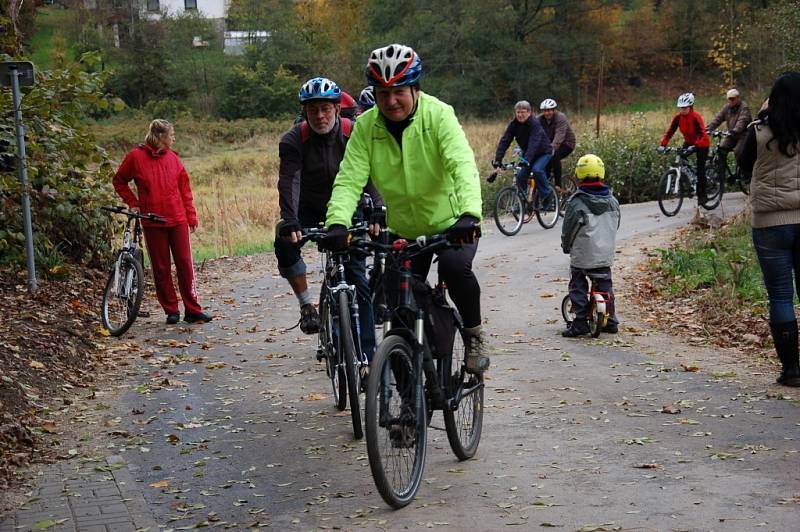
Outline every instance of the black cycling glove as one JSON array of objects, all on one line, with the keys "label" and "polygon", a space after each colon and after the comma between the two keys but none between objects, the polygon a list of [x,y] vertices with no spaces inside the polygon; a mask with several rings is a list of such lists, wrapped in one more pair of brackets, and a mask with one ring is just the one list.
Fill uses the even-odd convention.
[{"label": "black cycling glove", "polygon": [[334,224],[328,228],[325,238],[320,241],[319,244],[320,249],[332,251],[341,251],[347,248],[349,241],[349,234],[347,229],[344,225]]},{"label": "black cycling glove", "polygon": [[278,223],[276,227],[276,232],[280,237],[289,238],[293,232],[300,232],[302,229],[298,221],[292,220],[285,220],[281,219]]},{"label": "black cycling glove", "polygon": [[471,244],[482,235],[478,218],[471,215],[466,214],[461,216],[457,222],[446,231],[447,239],[451,242],[461,244]]}]

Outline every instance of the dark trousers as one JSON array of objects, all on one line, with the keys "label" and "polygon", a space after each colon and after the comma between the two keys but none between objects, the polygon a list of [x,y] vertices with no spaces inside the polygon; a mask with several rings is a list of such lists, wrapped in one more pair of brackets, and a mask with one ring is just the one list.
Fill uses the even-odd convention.
[{"label": "dark trousers", "polygon": [[[445,248],[437,253],[439,278],[445,282],[448,288],[449,295],[463,320],[465,328],[472,328],[481,324],[480,296],[480,286],[472,270],[472,263],[477,250],[478,242],[455,248]],[[426,279],[430,269],[434,253],[428,253],[412,258],[412,273]]]},{"label": "dark trousers", "polygon": [[755,249],[760,265],[769,300],[769,318],[770,324],[780,324],[794,321],[796,318],[793,300],[795,289],[800,293],[800,224],[790,224],[777,226],[752,229],[752,235]]},{"label": "dark trousers", "polygon": [[197,297],[188,225],[184,223],[170,227],[144,227],[143,231],[152,266],[152,270],[157,297],[165,313],[170,314],[179,312],[178,299],[172,279],[171,254],[175,263],[179,289],[186,313],[198,313],[203,312]]},{"label": "dark trousers", "polygon": [[561,145],[554,153],[552,158],[546,169],[548,177],[552,174],[554,183],[558,187],[562,187],[562,167],[561,160],[567,157],[573,152],[574,148],[563,145]]},{"label": "dark trousers", "polygon": [[606,267],[590,269],[584,269],[572,267],[570,269],[571,276],[569,283],[569,294],[576,320],[586,320],[590,306],[589,300],[590,292],[590,288],[589,279],[594,279],[595,289],[600,292],[606,292],[608,295],[607,312],[609,316],[608,324],[617,324],[618,322],[615,312],[615,303],[611,271],[611,267]]},{"label": "dark trousers", "polygon": [[[706,163],[708,158],[709,148],[702,148],[696,147],[697,169],[697,193],[698,201],[706,199],[706,186],[705,171]],[[684,145],[684,147],[688,147],[690,145]]]},{"label": "dark trousers", "polygon": [[[373,357],[375,349],[375,329],[369,285],[366,274],[366,259],[351,255],[345,265],[345,276],[348,283],[354,285],[356,289],[359,309],[359,323],[361,348],[369,360]],[[275,241],[274,251],[278,260],[279,270],[282,276],[286,278],[306,274],[306,266],[301,255],[301,246],[287,241],[278,237]],[[325,221],[325,212],[301,208],[299,214],[299,222],[303,228],[317,227],[319,223]],[[356,324],[353,323],[354,333]]]}]

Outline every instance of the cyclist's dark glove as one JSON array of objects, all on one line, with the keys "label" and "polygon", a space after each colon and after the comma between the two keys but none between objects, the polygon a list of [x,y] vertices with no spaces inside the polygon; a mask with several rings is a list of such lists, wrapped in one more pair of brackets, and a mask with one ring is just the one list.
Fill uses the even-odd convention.
[{"label": "cyclist's dark glove", "polygon": [[386,228],[386,212],[385,207],[375,207],[372,211],[369,220],[369,225],[377,224],[382,228]]},{"label": "cyclist's dark glove", "polygon": [[471,215],[462,215],[457,222],[446,231],[447,239],[451,242],[461,244],[468,244],[472,243],[481,236],[480,224],[478,218]]},{"label": "cyclist's dark glove", "polygon": [[530,164],[528,161],[522,160],[518,163],[518,167],[521,168],[528,168]]},{"label": "cyclist's dark glove", "polygon": [[281,237],[287,238],[291,237],[291,234],[295,232],[300,232],[302,228],[298,222],[294,220],[285,220],[281,219],[278,223],[276,227],[276,233]]},{"label": "cyclist's dark glove", "polygon": [[491,163],[492,167],[496,169],[501,168],[502,164],[501,162],[497,160],[493,160]]},{"label": "cyclist's dark glove", "polygon": [[334,224],[328,228],[325,238],[319,242],[319,248],[323,250],[336,251],[340,251],[346,249],[348,245],[350,236],[345,225]]}]

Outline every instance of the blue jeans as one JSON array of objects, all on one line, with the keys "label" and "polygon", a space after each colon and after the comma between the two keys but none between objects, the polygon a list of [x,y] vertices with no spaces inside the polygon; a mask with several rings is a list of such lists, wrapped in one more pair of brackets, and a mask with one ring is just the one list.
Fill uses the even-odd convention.
[{"label": "blue jeans", "polygon": [[792,224],[762,228],[753,228],[752,233],[754,246],[758,257],[769,299],[769,317],[770,324],[778,324],[790,322],[796,319],[793,301],[795,289],[800,293],[800,224]]},{"label": "blue jeans", "polygon": [[539,197],[542,199],[549,197],[552,192],[546,173],[546,168],[552,158],[552,154],[545,154],[540,156],[528,167],[524,167],[519,170],[517,177],[517,183],[521,191],[526,191],[528,178],[532,173],[535,180],[537,188],[539,191]]}]

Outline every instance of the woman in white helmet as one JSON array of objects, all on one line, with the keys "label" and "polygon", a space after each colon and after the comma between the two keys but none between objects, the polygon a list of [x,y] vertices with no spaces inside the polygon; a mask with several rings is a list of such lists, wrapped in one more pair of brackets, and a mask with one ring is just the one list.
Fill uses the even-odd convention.
[{"label": "woman in white helmet", "polygon": [[557,187],[562,187],[562,168],[561,161],[573,152],[576,144],[576,137],[565,114],[557,109],[557,104],[555,100],[549,98],[542,101],[540,105],[541,114],[538,118],[550,141],[553,149],[553,156],[546,169],[548,177],[552,174]]},{"label": "woman in white helmet", "polygon": [[702,206],[706,201],[705,167],[710,144],[710,140],[705,128],[701,115],[694,110],[695,96],[689,92],[679,96],[677,103],[679,110],[675,115],[660,142],[660,147],[666,147],[674,134],[679,128],[684,138],[684,147],[694,146],[696,150],[697,164],[697,188],[698,204]]}]

